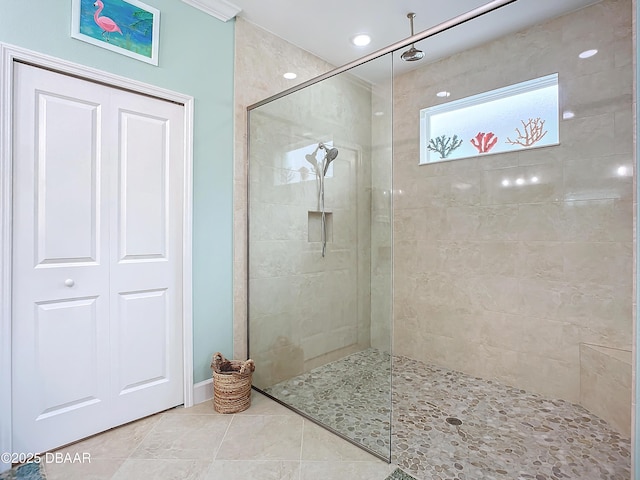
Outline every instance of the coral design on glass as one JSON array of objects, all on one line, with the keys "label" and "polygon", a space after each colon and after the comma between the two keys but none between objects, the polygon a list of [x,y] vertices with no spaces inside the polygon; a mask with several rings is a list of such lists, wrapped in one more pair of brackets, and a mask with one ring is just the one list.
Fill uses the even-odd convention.
[{"label": "coral design on glass", "polygon": [[458,135],[454,134],[453,137],[447,136],[444,134],[434,139],[430,139],[428,146],[427,145],[428,150],[440,153],[440,158],[443,159],[447,158],[452,151],[456,149],[462,145],[463,141],[462,139],[458,139]]},{"label": "coral design on glass", "polygon": [[484,153],[488,152],[496,145],[498,141],[498,137],[492,132],[485,133],[480,131],[475,137],[470,140],[471,144],[477,149],[479,153]]},{"label": "coral design on glass", "polygon": [[[559,124],[560,123],[558,73],[544,76],[505,86],[492,90],[461,97],[455,100],[428,106],[420,110],[420,164],[491,155],[515,151],[519,151],[555,145],[559,145]],[[465,139],[463,143],[455,148],[444,143],[455,132],[459,139]]]},{"label": "coral design on glass", "polygon": [[524,147],[529,147],[540,141],[545,136],[547,132],[544,128],[545,121],[538,117],[534,119],[530,118],[527,122],[521,120],[523,127],[524,133],[518,128],[515,129],[519,136],[513,141],[508,136],[506,142],[513,145],[520,145]]}]

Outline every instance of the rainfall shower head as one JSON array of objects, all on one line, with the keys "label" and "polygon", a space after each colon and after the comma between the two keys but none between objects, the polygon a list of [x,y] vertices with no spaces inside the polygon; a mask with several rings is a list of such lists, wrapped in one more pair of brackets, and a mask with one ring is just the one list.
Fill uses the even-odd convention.
[{"label": "rainfall shower head", "polygon": [[405,61],[416,61],[421,60],[424,56],[424,52],[415,48],[413,45],[410,49],[402,53],[401,58]]},{"label": "rainfall shower head", "polygon": [[[415,44],[411,44],[411,48],[401,54],[402,60],[407,61],[416,61],[421,60],[424,56],[424,52],[420,50],[415,48]],[[409,18],[410,22],[411,32],[411,36],[414,36],[414,31],[413,20],[417,14],[411,12],[407,14],[407,18]]]}]

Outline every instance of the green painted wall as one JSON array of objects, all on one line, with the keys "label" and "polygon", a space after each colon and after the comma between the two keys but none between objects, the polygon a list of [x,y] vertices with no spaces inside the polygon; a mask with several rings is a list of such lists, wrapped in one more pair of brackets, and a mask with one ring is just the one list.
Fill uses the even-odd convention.
[{"label": "green painted wall", "polygon": [[193,234],[193,313],[194,335],[194,382],[210,379],[210,361],[212,353],[219,351],[232,358],[232,250],[233,128],[233,81],[234,21],[223,22],[177,0],[144,0],[161,11],[159,58],[158,67],[70,38],[71,0],[59,1],[0,0],[0,41],[193,96],[195,101],[193,188],[194,219]]}]

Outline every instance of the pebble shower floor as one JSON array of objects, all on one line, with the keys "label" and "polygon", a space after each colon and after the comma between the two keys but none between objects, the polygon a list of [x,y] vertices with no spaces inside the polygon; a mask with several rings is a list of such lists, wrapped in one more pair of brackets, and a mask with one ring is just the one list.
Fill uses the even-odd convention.
[{"label": "pebble shower floor", "polygon": [[393,404],[392,425],[389,425],[390,354],[369,348],[269,388],[266,392],[381,454],[388,454],[391,444],[391,461],[421,480],[518,480],[522,479],[545,480],[573,479],[586,480],[630,480],[631,449],[630,440],[623,437],[604,421],[580,406],[561,400],[550,399],[502,384],[397,356],[393,357]]}]

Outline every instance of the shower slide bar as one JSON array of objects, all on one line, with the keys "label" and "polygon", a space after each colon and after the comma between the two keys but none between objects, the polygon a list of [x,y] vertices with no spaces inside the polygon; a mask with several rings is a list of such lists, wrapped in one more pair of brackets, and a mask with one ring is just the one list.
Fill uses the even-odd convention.
[{"label": "shower slide bar", "polygon": [[248,111],[254,109],[326,79],[334,76],[390,53],[445,31],[510,4],[519,0],[493,0],[483,5],[405,39],[390,45],[335,69],[290,88],[268,98],[262,100],[247,107]]}]

